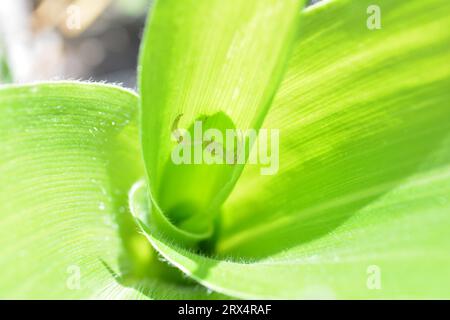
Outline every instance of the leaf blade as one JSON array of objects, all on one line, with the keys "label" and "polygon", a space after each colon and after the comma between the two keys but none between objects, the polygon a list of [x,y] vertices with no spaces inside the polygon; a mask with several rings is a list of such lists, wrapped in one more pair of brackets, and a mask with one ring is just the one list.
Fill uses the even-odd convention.
[{"label": "leaf blade", "polygon": [[0,257],[0,294],[1,298],[42,299],[79,299],[102,298],[115,299],[190,298],[209,297],[203,288],[176,283],[166,278],[145,277],[150,272],[157,272],[156,256],[149,245],[137,232],[128,210],[128,191],[134,181],[144,176],[140,156],[136,117],[137,113],[137,97],[134,93],[115,86],[72,82],[59,82],[28,85],[13,85],[0,88],[0,218],[0,243],[2,250]]},{"label": "leaf blade", "polygon": [[[445,1],[436,1],[433,10],[419,1],[379,1],[383,16],[381,34],[366,29],[366,11],[369,1],[332,1],[304,12],[302,29],[304,38],[299,38],[288,73],[265,123],[268,128],[281,128],[281,133],[288,141],[281,140],[281,157],[285,157],[278,176],[263,179],[257,176],[259,168],[247,168],[225,206],[223,232],[217,244],[221,257],[208,258],[179,248],[157,234],[146,234],[154,246],[169,260],[192,277],[213,289],[245,298],[441,298],[449,296],[443,289],[450,281],[445,271],[450,263],[446,254],[450,245],[444,234],[448,233],[448,164],[450,160],[447,135],[449,110],[447,106],[450,71],[444,62],[449,60],[448,46],[449,32],[447,15],[450,9]],[[371,290],[366,286],[367,268],[373,264],[379,266],[386,277],[382,290]],[[231,238],[255,224],[261,231],[227,244]],[[275,219],[275,230],[265,229]],[[373,159],[364,161],[365,150]],[[301,218],[297,220],[284,219],[289,215]],[[309,233],[311,237],[302,238],[302,233]],[[291,121],[300,115],[303,121]],[[339,205],[338,210],[326,211]]]},{"label": "leaf blade", "polygon": [[[222,166],[216,171],[204,169],[205,174],[192,173],[193,165],[185,166],[186,176],[178,173],[171,179],[170,155],[173,144],[171,140],[171,128],[178,118],[181,127],[186,128],[201,116],[213,117],[222,115],[225,123],[231,122],[231,127],[242,128],[258,128],[263,120],[280,80],[295,31],[302,1],[277,1],[273,0],[255,1],[158,1],[152,10],[141,52],[140,89],[142,97],[142,142],[152,196],[162,221],[181,201],[193,202],[194,211],[205,212],[203,220],[207,219],[208,212],[216,210],[231,189],[242,169],[242,165],[235,165],[231,171],[229,166]],[[197,195],[185,194],[184,189],[195,188],[202,190]],[[178,188],[181,183],[186,188]],[[206,174],[209,179],[202,179]],[[177,233],[174,227],[173,234]]]}]

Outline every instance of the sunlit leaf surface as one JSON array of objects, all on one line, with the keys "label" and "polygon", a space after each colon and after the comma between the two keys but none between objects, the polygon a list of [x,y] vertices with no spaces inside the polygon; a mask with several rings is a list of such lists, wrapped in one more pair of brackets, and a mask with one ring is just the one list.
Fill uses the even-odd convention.
[{"label": "sunlit leaf surface", "polygon": [[[280,171],[274,176],[261,176],[257,167],[248,165],[223,209],[220,234],[216,244],[216,257],[210,258],[182,249],[155,233],[146,233],[150,241],[170,261],[192,277],[212,289],[244,298],[388,298],[449,297],[450,240],[448,236],[450,223],[450,161],[449,146],[450,50],[450,4],[446,1],[377,1],[381,12],[381,30],[370,30],[367,26],[369,1],[343,1],[335,0],[306,9],[302,14],[300,31],[288,72],[262,127],[280,129]],[[381,276],[380,288],[371,287],[371,274]]]},{"label": "sunlit leaf surface", "polygon": [[160,262],[145,239],[136,232],[129,214],[127,196],[133,182],[143,175],[139,149],[136,120],[137,98],[135,94],[118,87],[85,83],[67,83],[63,82],[22,86],[9,86],[0,88],[0,249],[0,298],[89,298],[112,299],[141,298],[207,298],[206,290],[182,282],[169,281],[170,271],[160,275]]},{"label": "sunlit leaf surface", "polygon": [[302,0],[228,0],[157,1],[152,10],[143,42],[140,63],[140,92],[142,96],[142,134],[143,150],[150,186],[155,204],[154,221],[182,242],[210,237],[214,213],[229,193],[242,169],[243,165],[213,166],[190,165],[173,166],[170,155],[175,144],[171,137],[174,127],[187,129],[191,127],[195,120],[201,120],[213,127],[222,129],[234,129],[259,128],[279,84],[297,31]]}]

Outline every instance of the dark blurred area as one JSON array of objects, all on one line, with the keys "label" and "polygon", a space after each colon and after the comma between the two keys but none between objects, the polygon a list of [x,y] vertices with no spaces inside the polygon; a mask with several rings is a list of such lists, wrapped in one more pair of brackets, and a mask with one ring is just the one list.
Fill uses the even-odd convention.
[{"label": "dark blurred area", "polygon": [[[126,87],[136,88],[136,70],[139,46],[147,14],[154,0],[2,0],[0,8],[0,83],[14,82],[19,83],[48,80],[79,80],[102,81],[121,84]],[[320,0],[309,0],[308,4],[316,3]]]}]

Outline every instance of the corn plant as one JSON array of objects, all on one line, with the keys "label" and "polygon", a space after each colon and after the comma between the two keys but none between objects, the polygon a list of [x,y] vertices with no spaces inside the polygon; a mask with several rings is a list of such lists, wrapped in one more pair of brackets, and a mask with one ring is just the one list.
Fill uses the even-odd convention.
[{"label": "corn plant", "polygon": [[[0,298],[190,299],[415,298],[450,298],[450,103],[450,2],[446,0],[331,0],[305,7],[302,0],[159,0],[152,6],[142,41],[138,70],[138,93],[110,84],[69,81],[4,85],[0,87]],[[228,132],[259,132],[257,140],[239,136],[219,142],[218,137]],[[194,139],[198,123],[216,135]],[[185,161],[196,155],[210,159],[210,163]],[[278,166],[266,171],[276,158]],[[182,159],[174,161],[174,149]]]}]

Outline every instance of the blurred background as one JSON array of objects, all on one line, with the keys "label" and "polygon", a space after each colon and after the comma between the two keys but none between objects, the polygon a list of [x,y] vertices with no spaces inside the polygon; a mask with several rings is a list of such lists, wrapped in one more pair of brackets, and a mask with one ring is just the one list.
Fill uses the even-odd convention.
[{"label": "blurred background", "polygon": [[136,72],[138,49],[147,13],[153,0],[2,0],[0,8],[0,82],[14,82],[19,83],[43,80],[65,80],[72,79],[113,82],[131,88],[136,87]]},{"label": "blurred background", "polygon": [[[0,8],[0,83],[14,82],[19,83],[47,80],[80,80],[103,81],[119,84],[129,88],[136,89],[136,71],[139,46],[147,14],[154,0],[2,0]],[[309,4],[319,2],[319,0],[309,0]]]}]

